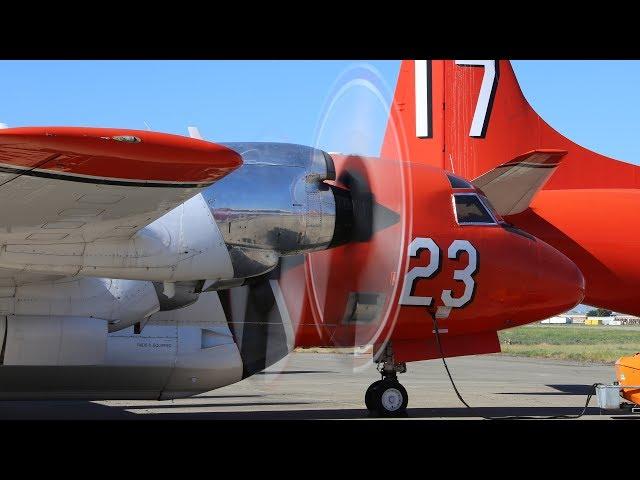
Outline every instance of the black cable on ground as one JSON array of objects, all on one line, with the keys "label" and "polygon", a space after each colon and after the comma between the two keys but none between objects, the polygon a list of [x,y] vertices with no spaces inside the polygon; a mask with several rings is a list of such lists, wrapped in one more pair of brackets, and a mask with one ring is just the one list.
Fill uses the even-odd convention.
[{"label": "black cable on ground", "polygon": [[[512,416],[490,417],[479,414],[476,416],[489,420],[529,419],[577,419],[582,417],[586,412],[592,397],[596,391],[596,387],[601,383],[594,383],[591,387],[590,392],[588,393],[585,405],[582,411],[576,415],[533,416]],[[448,367],[441,343],[439,329],[436,317],[428,308],[427,311],[431,317],[434,325],[434,330],[440,356],[453,389],[461,403],[470,410],[477,410],[477,408],[471,407],[464,399],[458,390]]]}]

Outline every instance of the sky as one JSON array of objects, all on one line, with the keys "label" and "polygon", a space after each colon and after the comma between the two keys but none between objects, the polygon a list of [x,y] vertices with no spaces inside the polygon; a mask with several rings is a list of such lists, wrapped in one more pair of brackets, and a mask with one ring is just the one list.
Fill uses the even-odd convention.
[{"label": "sky", "polygon": [[637,139],[640,132],[640,90],[640,61],[556,61],[513,61],[514,69],[525,97],[540,116],[558,131],[576,143],[614,158],[640,165],[640,143]]},{"label": "sky", "polygon": [[[214,141],[284,141],[319,146],[331,151],[348,151],[376,155],[379,150],[400,62],[393,61],[0,61],[0,121],[10,126],[52,125],[102,126],[153,130],[186,135],[188,125],[196,125],[205,138]],[[525,95],[535,110],[556,129],[581,145],[621,160],[640,164],[640,142],[636,141],[640,120],[636,114],[640,109],[640,61],[514,61],[513,65]],[[340,87],[349,83],[357,85],[362,77],[368,80],[359,87],[340,92]]]}]

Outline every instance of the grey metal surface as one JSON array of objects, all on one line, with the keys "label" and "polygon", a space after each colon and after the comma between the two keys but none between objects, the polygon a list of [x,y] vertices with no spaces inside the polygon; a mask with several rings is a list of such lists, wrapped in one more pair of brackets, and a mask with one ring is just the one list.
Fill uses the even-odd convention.
[{"label": "grey metal surface", "polygon": [[334,234],[336,207],[333,191],[323,181],[334,177],[332,158],[323,151],[299,145],[276,143],[230,143],[225,145],[241,154],[243,161],[242,166],[204,191],[203,195],[230,251],[236,279],[263,274],[276,266],[279,256],[289,255],[325,249],[330,243]]}]

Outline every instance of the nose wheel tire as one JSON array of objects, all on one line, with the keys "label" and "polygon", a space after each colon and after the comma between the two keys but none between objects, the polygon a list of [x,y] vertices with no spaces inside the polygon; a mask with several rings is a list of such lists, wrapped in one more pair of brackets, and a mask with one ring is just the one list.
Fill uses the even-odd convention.
[{"label": "nose wheel tire", "polygon": [[373,392],[378,385],[384,381],[382,380],[378,380],[370,385],[366,391],[365,396],[365,404],[368,410],[372,411],[375,410],[375,407]]},{"label": "nose wheel tire", "polygon": [[393,417],[406,416],[406,410],[408,403],[408,395],[406,389],[396,380],[385,379],[373,383],[368,389],[365,395],[365,403],[370,411],[384,417]]}]

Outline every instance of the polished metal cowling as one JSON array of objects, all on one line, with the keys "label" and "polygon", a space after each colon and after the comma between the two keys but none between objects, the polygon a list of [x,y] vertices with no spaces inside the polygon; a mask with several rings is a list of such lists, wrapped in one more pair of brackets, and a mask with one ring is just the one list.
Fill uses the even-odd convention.
[{"label": "polished metal cowling", "polygon": [[276,267],[280,257],[326,249],[334,239],[336,216],[336,203],[333,191],[324,181],[335,179],[334,165],[331,156],[321,150],[299,145],[279,143],[228,143],[224,145],[242,155],[243,165],[205,190],[203,194],[229,250],[236,278],[244,278],[262,274]]}]

